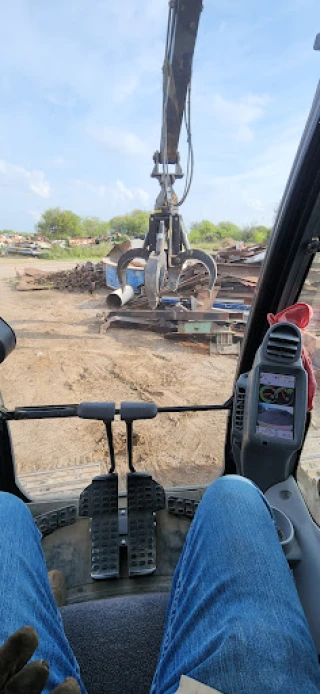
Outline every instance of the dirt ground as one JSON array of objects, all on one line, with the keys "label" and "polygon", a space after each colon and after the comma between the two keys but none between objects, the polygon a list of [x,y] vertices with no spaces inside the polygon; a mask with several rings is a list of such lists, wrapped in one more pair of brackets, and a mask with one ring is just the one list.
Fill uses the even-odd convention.
[{"label": "dirt ground", "polygon": [[[17,336],[17,349],[0,368],[0,386],[6,406],[75,403],[86,400],[114,400],[118,404],[123,400],[153,400],[160,406],[168,405],[222,403],[231,393],[236,361],[232,356],[210,356],[202,351],[164,339],[161,335],[131,330],[111,329],[105,334],[100,334],[96,314],[105,310],[105,294],[88,295],[47,291],[17,292],[10,280],[15,274],[15,267],[26,266],[26,261],[0,261],[0,315],[13,326]],[[138,471],[147,470],[160,482],[167,486],[207,483],[216,477],[222,465],[226,418],[224,413],[161,414],[154,420],[137,423],[134,428],[134,462]],[[103,424],[75,419],[49,421],[14,422],[11,427],[18,473],[99,461],[104,472],[109,465]],[[124,423],[116,422],[114,428],[118,472],[126,472]],[[67,264],[38,261],[35,266],[53,269]]]}]

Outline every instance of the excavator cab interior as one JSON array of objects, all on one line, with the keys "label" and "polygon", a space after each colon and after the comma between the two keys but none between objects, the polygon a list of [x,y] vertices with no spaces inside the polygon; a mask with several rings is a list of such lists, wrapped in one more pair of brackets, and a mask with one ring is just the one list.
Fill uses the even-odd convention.
[{"label": "excavator cab interior", "polygon": [[[83,678],[89,694],[100,694],[108,681],[108,690],[114,694],[134,691],[145,694],[149,691],[159,652],[172,577],[193,517],[205,491],[205,485],[164,489],[147,471],[136,471],[132,443],[135,421],[160,418],[163,412],[227,411],[228,417],[225,445],[224,474],[242,475],[254,481],[264,493],[275,511],[280,541],[293,574],[314,641],[320,657],[320,529],[312,517],[309,500],[303,496],[297,481],[298,464],[312,417],[308,409],[308,377],[303,359],[303,335],[298,326],[290,320],[269,326],[267,316],[271,313],[275,315],[298,301],[307,274],[320,248],[320,92],[318,88],[280,206],[261,272],[257,291],[247,325],[233,390],[228,400],[219,404],[202,405],[200,393],[198,406],[159,407],[153,402],[85,402],[73,404],[7,408],[2,404],[0,411],[0,489],[18,496],[27,504],[43,536],[43,547],[48,569],[63,569],[67,584],[67,601],[61,612],[65,630],[81,668]],[[110,472],[95,478],[81,493],[62,500],[32,500],[19,484],[15,469],[14,454],[10,436],[10,421],[68,417],[96,420],[104,426],[109,448]],[[128,471],[125,491],[119,491],[112,427],[115,418],[121,418],[126,429]],[[165,209],[166,200],[159,213],[154,249],[148,248],[148,257],[152,258],[154,277],[158,283],[163,260],[157,263],[163,251],[157,243],[157,234],[163,235],[165,226],[170,242],[172,210]],[[15,335],[8,324],[0,321],[0,361],[4,361],[15,347]],[[149,285],[151,299],[156,303],[157,284]],[[163,153],[157,154],[155,167],[163,163]]]}]

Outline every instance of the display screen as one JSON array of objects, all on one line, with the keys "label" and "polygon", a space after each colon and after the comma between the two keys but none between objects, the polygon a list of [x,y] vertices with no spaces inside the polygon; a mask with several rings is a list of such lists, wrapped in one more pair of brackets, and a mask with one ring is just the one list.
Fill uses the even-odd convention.
[{"label": "display screen", "polygon": [[289,440],[293,440],[294,434],[294,412],[295,390],[295,377],[287,375],[263,372],[260,373],[259,393],[258,412],[256,428],[256,433],[268,436]]}]

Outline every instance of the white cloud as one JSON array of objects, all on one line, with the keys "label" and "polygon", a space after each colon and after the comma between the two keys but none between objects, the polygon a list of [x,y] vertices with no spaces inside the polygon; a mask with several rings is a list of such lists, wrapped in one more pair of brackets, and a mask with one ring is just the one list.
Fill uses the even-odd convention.
[{"label": "white cloud", "polygon": [[128,187],[121,180],[117,180],[114,184],[108,185],[99,184],[97,185],[87,181],[77,179],[73,181],[73,189],[82,191],[82,193],[91,196],[106,198],[114,203],[122,205],[126,203],[131,203],[132,206],[137,205],[148,208],[150,199],[148,192],[141,188],[137,187]]},{"label": "white cloud", "polygon": [[143,189],[137,187],[136,192],[137,197],[140,201],[142,206],[145,207],[149,207],[150,205],[150,197],[148,192]]},{"label": "white cloud", "polygon": [[225,129],[229,129],[232,136],[242,143],[248,143],[254,138],[254,132],[251,126],[264,115],[266,107],[270,99],[266,96],[250,94],[234,100],[230,99],[226,99],[219,94],[213,96],[211,104],[213,112],[219,122]]},{"label": "white cloud", "polygon": [[8,185],[17,185],[20,183],[24,184],[29,190],[40,197],[46,198],[50,197],[51,190],[50,185],[45,176],[44,172],[37,170],[28,170],[23,167],[12,164],[3,160],[0,160],[0,174],[4,176]]},{"label": "white cloud", "polygon": [[242,224],[250,223],[254,220],[259,219],[260,223],[271,224],[274,219],[274,211],[282,196],[294,159],[305,120],[305,114],[302,114],[294,120],[279,128],[278,137],[274,137],[271,144],[263,146],[260,153],[246,161],[239,160],[236,171],[228,175],[217,175],[208,180],[204,185],[204,194],[202,199],[203,209],[201,216],[213,217],[211,210],[215,209],[214,216],[215,221],[226,218],[233,219]]},{"label": "white cloud", "polygon": [[123,201],[127,200],[131,201],[135,201],[140,204],[144,207],[148,206],[150,198],[148,192],[138,187],[134,187],[130,188],[126,187],[124,183],[120,180],[116,180],[115,195],[119,197],[119,199]]},{"label": "white cloud", "polygon": [[34,209],[35,210],[28,210],[28,214],[36,221],[34,222],[38,222],[42,214],[42,211]]},{"label": "white cloud", "polygon": [[142,139],[134,133],[120,128],[104,126],[106,127],[89,127],[88,132],[92,137],[109,149],[120,153],[124,155],[135,156],[150,154],[150,150]]},{"label": "white cloud", "polygon": [[117,180],[116,184],[116,188],[119,192],[122,197],[126,199],[132,200],[134,199],[134,195],[133,190],[130,189],[125,186],[122,181],[118,180]]},{"label": "white cloud", "polygon": [[86,193],[90,193],[96,195],[104,196],[107,190],[105,186],[101,185],[97,186],[87,181],[86,181],[79,179],[74,179],[71,188],[73,189],[80,190]]},{"label": "white cloud", "polygon": [[54,159],[52,161],[54,165],[59,167],[63,167],[65,163],[65,161],[63,157],[59,155],[56,156],[52,158]]},{"label": "white cloud", "polygon": [[243,196],[243,202],[246,203],[249,209],[259,213],[263,213],[265,212],[265,208],[261,200],[255,197],[253,197],[246,191],[244,191]]},{"label": "white cloud", "polygon": [[61,106],[63,105],[61,101],[53,94],[46,94],[45,97],[44,97],[47,102],[52,104],[56,106]]},{"label": "white cloud", "polygon": [[122,103],[129,97],[133,95],[137,88],[139,83],[139,79],[136,74],[129,76],[125,76],[123,80],[121,80],[115,84],[113,91],[113,99],[116,104]]}]

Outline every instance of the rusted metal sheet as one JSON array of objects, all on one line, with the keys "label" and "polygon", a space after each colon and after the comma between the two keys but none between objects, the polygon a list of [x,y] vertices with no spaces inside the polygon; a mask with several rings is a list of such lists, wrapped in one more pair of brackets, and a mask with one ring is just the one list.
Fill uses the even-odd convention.
[{"label": "rusted metal sheet", "polygon": [[230,311],[217,309],[210,311],[193,311],[173,309],[163,310],[159,309],[155,310],[127,310],[118,311],[117,313],[111,311],[108,315],[108,320],[116,316],[123,320],[124,317],[131,318],[140,318],[144,320],[160,320],[161,318],[165,320],[181,322],[192,321],[199,321],[208,320],[217,322],[222,321],[232,321],[236,322],[243,321],[244,317],[244,311]]},{"label": "rusted metal sheet", "polygon": [[223,276],[238,278],[254,278],[258,279],[261,269],[261,263],[253,264],[235,263],[219,263],[219,261],[217,265],[218,269],[218,280]]}]

